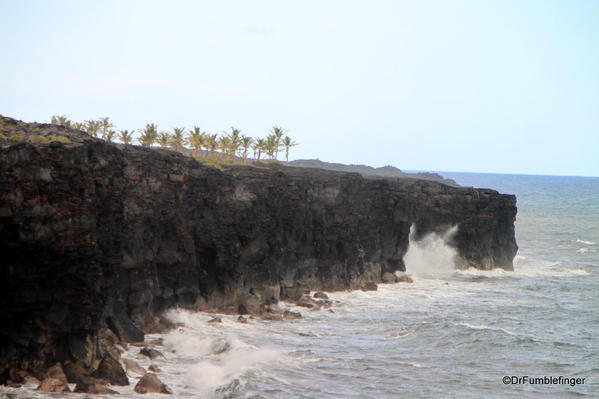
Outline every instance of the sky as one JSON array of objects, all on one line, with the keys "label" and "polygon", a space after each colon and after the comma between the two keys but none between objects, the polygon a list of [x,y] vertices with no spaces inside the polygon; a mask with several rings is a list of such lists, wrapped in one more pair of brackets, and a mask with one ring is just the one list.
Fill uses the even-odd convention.
[{"label": "sky", "polygon": [[233,126],[254,137],[265,136],[273,125],[282,126],[299,145],[291,150],[290,159],[310,159],[376,166],[392,165],[407,170],[422,170],[599,176],[599,0],[537,0],[289,1],[171,1],[0,0],[0,114],[31,122],[48,121],[52,115],[63,114],[80,121],[108,115],[119,129],[137,129],[152,121],[164,130],[197,126],[210,133],[219,133]]}]

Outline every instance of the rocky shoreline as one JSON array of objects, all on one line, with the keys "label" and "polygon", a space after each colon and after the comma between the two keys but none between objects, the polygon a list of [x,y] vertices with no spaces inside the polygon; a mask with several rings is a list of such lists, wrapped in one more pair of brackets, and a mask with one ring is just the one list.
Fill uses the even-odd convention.
[{"label": "rocky shoreline", "polygon": [[4,254],[0,272],[0,319],[4,321],[0,336],[0,384],[20,384],[32,376],[43,381],[58,362],[67,382],[81,384],[80,389],[89,392],[100,391],[103,379],[111,383],[123,370],[116,347],[127,342],[143,342],[144,334],[174,327],[161,317],[162,312],[177,306],[193,310],[270,317],[274,320],[297,317],[277,307],[280,300],[306,304],[327,299],[305,299],[306,292],[363,289],[375,289],[378,282],[395,282],[395,271],[406,271],[402,260],[407,250],[410,227],[415,224],[418,236],[456,224],[460,227],[451,244],[457,248],[461,267],[510,269],[517,249],[514,234],[516,197],[491,190],[457,187],[417,179],[367,178],[357,174],[258,163],[251,165],[210,165],[170,151],[119,145],[92,138],[78,131],[52,125],[27,123],[0,116],[0,251]]}]

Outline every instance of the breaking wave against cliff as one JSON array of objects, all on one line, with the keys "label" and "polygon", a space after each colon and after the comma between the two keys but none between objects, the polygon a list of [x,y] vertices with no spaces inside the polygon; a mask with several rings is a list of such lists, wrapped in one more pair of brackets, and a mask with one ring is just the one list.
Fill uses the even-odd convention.
[{"label": "breaking wave against cliff", "polygon": [[455,248],[451,247],[448,243],[458,230],[458,226],[452,226],[442,233],[429,233],[419,240],[415,239],[416,234],[414,225],[411,226],[409,238],[409,247],[407,252],[404,257],[407,272],[418,277],[433,278],[441,278],[450,276],[455,270],[457,252]]}]

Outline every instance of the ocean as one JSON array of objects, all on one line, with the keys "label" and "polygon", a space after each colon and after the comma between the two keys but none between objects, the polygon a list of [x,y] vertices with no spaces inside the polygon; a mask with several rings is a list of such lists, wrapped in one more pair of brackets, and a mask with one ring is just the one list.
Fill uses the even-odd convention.
[{"label": "ocean", "polygon": [[[310,311],[300,307],[303,319],[283,322],[271,322],[254,319],[243,325],[233,316],[222,316],[223,323],[208,324],[213,314],[172,310],[168,317],[182,325],[168,334],[147,336],[147,341],[163,337],[165,346],[157,347],[166,357],[151,361],[139,354],[139,347],[130,346],[124,356],[135,360],[145,367],[155,363],[162,371],[158,375],[173,391],[176,398],[361,398],[598,398],[599,391],[599,178],[455,173],[442,173],[462,185],[492,188],[504,193],[516,194],[518,199],[517,238],[519,249],[512,272],[502,271],[454,270],[452,262],[454,251],[443,242],[453,231],[412,244],[406,258],[407,272],[415,282],[379,286],[376,292],[341,292],[328,294],[335,303],[331,310]],[[165,397],[161,395],[138,395],[132,391],[137,378],[130,378],[132,386],[115,388],[124,397]],[[22,388],[4,390],[17,397],[39,397],[43,395]]]}]

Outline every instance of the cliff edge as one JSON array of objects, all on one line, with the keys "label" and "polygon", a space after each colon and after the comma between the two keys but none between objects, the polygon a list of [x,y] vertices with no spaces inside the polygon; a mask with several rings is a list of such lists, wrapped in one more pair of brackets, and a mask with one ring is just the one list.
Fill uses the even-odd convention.
[{"label": "cliff edge", "polygon": [[60,126],[22,122],[0,116],[0,321],[0,384],[12,379],[19,368],[37,374],[55,362],[78,363],[88,370],[106,351],[101,335],[107,331],[124,341],[135,341],[160,324],[160,312],[175,306],[235,313],[255,313],[268,304],[297,299],[307,290],[339,290],[372,288],[386,272],[405,270],[402,259],[407,250],[410,227],[414,223],[419,235],[452,225],[460,226],[453,242],[465,267],[512,269],[512,260],[517,250],[514,234],[516,197],[491,190],[456,187],[417,179],[366,178],[358,174],[263,164],[215,167],[171,151],[112,144]]}]

